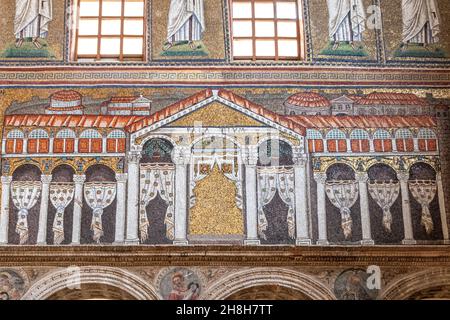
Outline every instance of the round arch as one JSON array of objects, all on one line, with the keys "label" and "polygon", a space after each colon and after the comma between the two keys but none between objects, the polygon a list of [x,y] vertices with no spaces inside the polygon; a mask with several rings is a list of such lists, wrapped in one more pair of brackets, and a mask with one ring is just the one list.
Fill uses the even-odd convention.
[{"label": "round arch", "polygon": [[39,175],[42,175],[43,173],[42,169],[41,168],[38,164],[32,163],[21,163],[11,168],[11,176],[16,176],[20,169],[21,170],[25,170],[28,168],[33,169],[31,170],[36,170],[36,174],[39,170]]},{"label": "round arch", "polygon": [[[168,141],[172,144],[174,148],[178,145],[174,139],[168,135],[158,134],[152,134],[145,137],[137,144],[134,146],[140,146],[140,148],[143,148],[145,144],[149,141],[153,139],[159,138],[160,139],[164,139]],[[137,141],[135,140],[140,138],[138,138],[135,139],[131,141]],[[141,149],[140,151],[142,151]]]},{"label": "round arch", "polygon": [[380,299],[387,300],[404,300],[408,299],[415,294],[421,291],[437,287],[450,286],[450,269],[437,269],[433,270],[425,270],[407,275],[389,284],[380,294]]},{"label": "round arch", "polygon": [[23,295],[22,300],[44,300],[56,294],[60,291],[70,288],[75,288],[79,285],[85,285],[94,284],[105,285],[119,288],[123,291],[137,300],[160,300],[161,298],[157,291],[144,280],[130,272],[125,270],[109,267],[70,267],[49,274],[37,282]]},{"label": "round arch", "polygon": [[299,145],[296,145],[291,141],[280,135],[277,136],[266,136],[258,140],[258,145],[257,143],[258,148],[265,142],[271,140],[277,140],[282,141],[290,145],[293,151],[294,149],[299,147]]},{"label": "round arch", "polygon": [[201,299],[210,300],[224,300],[234,294],[245,289],[261,286],[272,285],[293,289],[300,292],[314,300],[335,300],[336,298],[330,289],[323,283],[317,280],[312,276],[292,270],[279,268],[253,268],[233,273],[223,278],[212,284],[209,288],[201,297]]}]

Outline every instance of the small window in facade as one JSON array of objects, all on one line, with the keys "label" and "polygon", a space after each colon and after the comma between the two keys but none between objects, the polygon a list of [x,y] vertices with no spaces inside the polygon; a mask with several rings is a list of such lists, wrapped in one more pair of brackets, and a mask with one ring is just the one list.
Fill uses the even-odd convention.
[{"label": "small window in facade", "polygon": [[6,145],[6,153],[11,154],[20,154],[23,152],[24,134],[22,131],[18,130],[12,130],[7,134]]},{"label": "small window in facade", "polygon": [[56,153],[73,153],[74,151],[76,135],[75,132],[69,129],[63,129],[57,133],[55,140],[54,138],[53,152]]},{"label": "small window in facade", "polygon": [[350,136],[351,140],[351,146],[352,152],[369,152],[370,150],[369,140],[369,136],[367,132],[361,129],[357,129],[353,130]]},{"label": "small window in facade", "polygon": [[48,134],[45,130],[41,129],[37,129],[32,131],[29,135],[27,149],[28,153],[48,153],[49,151],[49,138]]},{"label": "small window in facade", "polygon": [[126,148],[126,136],[124,132],[120,130],[115,130],[110,133],[109,134],[107,138],[107,152],[110,153],[121,153],[125,152]]},{"label": "small window in facade", "polygon": [[401,152],[409,152],[414,151],[414,145],[413,136],[411,131],[407,129],[401,129],[396,132],[396,140],[397,150]]},{"label": "small window in facade", "polygon": [[146,0],[78,0],[77,5],[74,9],[76,20],[75,45],[74,48],[74,60],[81,61],[143,61],[145,57]]},{"label": "small window in facade", "polygon": [[309,152],[312,153],[319,153],[324,151],[324,144],[322,135],[319,131],[315,130],[307,130],[307,135]]},{"label": "small window in facade", "polygon": [[347,143],[345,133],[340,130],[336,129],[334,129],[328,133],[326,137],[328,150],[330,152],[346,152],[347,150]]},{"label": "small window in facade", "polygon": [[88,129],[88,130],[83,131],[80,136],[78,150],[81,153],[101,153],[103,148],[103,140],[101,134],[97,131],[92,129]]},{"label": "small window in facade", "polygon": [[427,152],[437,151],[437,139],[436,135],[432,130],[428,129],[422,129],[419,131],[418,138],[418,143],[419,151],[429,151]]},{"label": "small window in facade", "polygon": [[392,152],[393,148],[392,147],[392,138],[389,132],[385,130],[379,130],[374,133],[373,139],[374,147],[375,152]]},{"label": "small window in facade", "polygon": [[300,4],[298,0],[231,0],[231,21],[233,57],[238,60],[298,60],[303,58],[303,41],[301,35],[303,31]]}]

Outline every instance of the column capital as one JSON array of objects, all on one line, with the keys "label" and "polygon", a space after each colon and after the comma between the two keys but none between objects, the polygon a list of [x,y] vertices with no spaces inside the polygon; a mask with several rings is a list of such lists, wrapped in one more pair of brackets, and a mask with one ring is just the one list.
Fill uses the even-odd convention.
[{"label": "column capital", "polygon": [[325,184],[326,180],[327,180],[327,176],[326,173],[321,172],[317,172],[315,173],[314,174],[314,179],[317,183],[324,184]]},{"label": "column capital", "polygon": [[13,178],[12,176],[1,176],[1,183],[4,184],[10,184],[12,182]]},{"label": "column capital", "polygon": [[402,172],[397,172],[397,177],[399,181],[403,182],[407,182],[409,180],[409,176],[410,178],[409,172],[405,171],[400,171]]},{"label": "column capital", "polygon": [[188,146],[177,146],[173,148],[172,157],[172,161],[177,165],[187,165],[190,161],[191,152],[191,148]]},{"label": "column capital", "polygon": [[52,179],[52,175],[41,175],[41,181],[42,183],[47,184],[51,183]]},{"label": "column capital", "polygon": [[436,181],[438,182],[442,182],[442,176],[441,172],[438,171],[436,174]]},{"label": "column capital", "polygon": [[86,178],[86,176],[84,175],[73,175],[73,180],[75,184],[83,184],[85,182]]},{"label": "column capital", "polygon": [[294,153],[293,157],[293,161],[295,165],[296,166],[300,167],[305,168],[308,162],[308,156],[305,154],[298,153]]},{"label": "column capital", "polygon": [[258,146],[254,145],[250,145],[245,148],[243,148],[242,156],[244,164],[247,166],[256,166],[258,162]]},{"label": "column capital", "polygon": [[128,163],[139,163],[139,162],[142,157],[141,152],[137,151],[129,151],[127,155],[127,159]]},{"label": "column capital", "polygon": [[365,172],[356,172],[355,177],[356,181],[358,181],[360,183],[367,183],[367,182],[369,179],[368,174]]},{"label": "column capital", "polygon": [[128,178],[128,174],[124,173],[116,173],[116,175],[115,175],[117,183],[123,183],[127,182]]}]

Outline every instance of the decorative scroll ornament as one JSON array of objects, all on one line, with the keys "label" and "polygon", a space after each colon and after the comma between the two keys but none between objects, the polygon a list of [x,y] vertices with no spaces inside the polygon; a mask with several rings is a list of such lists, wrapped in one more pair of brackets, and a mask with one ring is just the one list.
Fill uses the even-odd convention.
[{"label": "decorative scroll ornament", "polygon": [[409,188],[412,194],[422,207],[421,224],[425,229],[427,234],[429,235],[433,232],[434,226],[431,214],[429,209],[430,203],[435,199],[437,189],[435,181],[423,181],[418,180],[414,181],[409,181]]},{"label": "decorative scroll ornament", "polygon": [[269,168],[258,168],[258,233],[261,238],[267,239],[265,233],[267,230],[268,224],[266,216],[264,212],[264,206],[268,205],[273,199],[278,189],[281,200],[288,206],[288,211],[287,220],[289,236],[290,238],[295,239],[295,202],[294,171],[291,169],[280,167],[271,167]]},{"label": "decorative scroll ornament", "polygon": [[140,192],[141,196],[140,201],[139,222],[140,234],[140,239],[142,243],[148,239],[149,223],[146,208],[151,201],[156,198],[159,192],[162,199],[166,202],[167,206],[164,222],[166,226],[166,235],[167,239],[172,240],[174,239],[174,189],[175,169],[173,165],[154,164],[156,165],[149,165],[141,166],[141,173],[140,184],[141,188]]},{"label": "decorative scroll ornament", "polygon": [[369,184],[368,188],[371,196],[383,210],[383,216],[382,220],[383,226],[388,233],[392,232],[391,228],[393,219],[392,218],[392,214],[390,210],[392,206],[398,198],[400,191],[400,186],[398,182],[388,181],[375,181]]},{"label": "decorative scroll ornament", "polygon": [[72,201],[74,197],[74,187],[73,183],[54,183],[50,185],[50,201],[57,211],[55,217],[53,224],[54,244],[57,245],[61,244],[64,240],[64,213],[66,208]]},{"label": "decorative scroll ornament", "polygon": [[328,181],[326,184],[326,192],[329,198],[333,205],[339,209],[341,214],[341,225],[345,238],[346,239],[350,238],[352,234],[353,223],[350,209],[356,202],[358,198],[359,193],[358,182],[350,180],[350,181],[343,180],[341,181]]},{"label": "decorative scroll ornament", "polygon": [[85,199],[90,208],[93,209],[93,216],[91,224],[91,229],[93,232],[93,240],[100,244],[100,239],[104,234],[102,224],[102,215],[104,210],[114,201],[116,194],[116,182],[89,182],[85,183],[84,190]]},{"label": "decorative scroll ornament", "polygon": [[28,220],[28,215],[29,211],[34,207],[39,200],[41,191],[41,182],[29,181],[15,181],[11,183],[12,198],[13,202],[16,208],[19,210],[18,215],[18,219],[15,231],[19,234],[20,240],[21,245],[26,243],[29,237]]}]

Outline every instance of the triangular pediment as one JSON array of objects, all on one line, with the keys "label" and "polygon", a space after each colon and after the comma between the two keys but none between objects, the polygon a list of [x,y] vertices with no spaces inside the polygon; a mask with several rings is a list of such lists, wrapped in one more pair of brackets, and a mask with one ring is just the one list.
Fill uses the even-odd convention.
[{"label": "triangular pediment", "polygon": [[266,125],[243,113],[217,101],[211,103],[188,114],[167,125],[171,127],[192,127],[200,125],[204,127],[261,127]]}]

